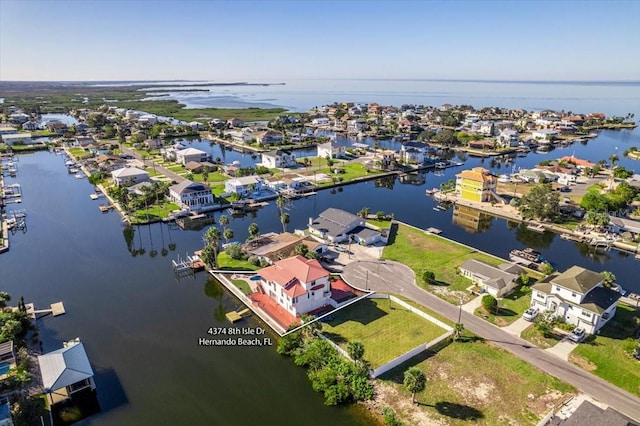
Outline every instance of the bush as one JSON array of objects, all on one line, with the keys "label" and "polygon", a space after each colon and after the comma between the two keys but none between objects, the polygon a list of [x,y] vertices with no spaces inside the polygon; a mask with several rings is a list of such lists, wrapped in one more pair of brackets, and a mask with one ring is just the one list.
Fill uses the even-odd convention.
[{"label": "bush", "polygon": [[260,266],[261,263],[260,258],[259,258],[256,256],[251,256],[248,258],[248,262],[252,264],[254,266]]},{"label": "bush", "polygon": [[492,296],[488,294],[483,296],[482,301],[482,305],[484,309],[488,312],[493,312],[497,310],[498,303],[495,297]]},{"label": "bush", "polygon": [[243,257],[243,252],[241,247],[240,244],[232,244],[226,248],[225,251],[231,258],[237,260],[241,260]]},{"label": "bush", "polygon": [[434,281],[435,281],[435,274],[433,271],[425,270],[424,270],[422,274],[422,278],[425,283],[428,284]]}]

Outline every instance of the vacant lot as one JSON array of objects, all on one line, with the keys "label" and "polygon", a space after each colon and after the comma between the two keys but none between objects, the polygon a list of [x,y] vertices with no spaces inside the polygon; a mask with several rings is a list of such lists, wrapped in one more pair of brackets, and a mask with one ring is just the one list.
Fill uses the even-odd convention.
[{"label": "vacant lot", "polygon": [[376,368],[396,358],[404,353],[445,333],[445,330],[393,302],[383,299],[365,299],[337,313],[334,320],[323,325],[323,334],[345,349],[349,341],[361,341],[365,348],[364,357]]},{"label": "vacant lot", "polygon": [[[490,425],[535,425],[541,416],[545,414],[566,394],[575,391],[572,387],[538,370],[504,350],[470,336],[465,341],[448,345],[437,352],[418,357],[402,365],[383,376],[383,387],[387,391],[377,392],[382,400],[377,403],[392,407],[399,415],[405,424],[465,425],[469,424]],[[411,395],[402,385],[404,371],[413,365],[421,369],[427,377],[427,388],[416,396],[419,406],[411,405]]]},{"label": "vacant lot", "polygon": [[[470,295],[463,290],[471,286],[471,281],[461,276],[457,273],[459,266],[469,259],[476,259],[492,265],[499,265],[505,261],[434,235],[429,235],[417,229],[402,224],[394,223],[388,245],[383,250],[383,258],[400,262],[408,266],[415,272],[417,283],[437,295],[454,304],[458,304],[460,295],[468,301]],[[422,280],[422,273],[425,269],[434,272],[437,284],[425,284]]]}]

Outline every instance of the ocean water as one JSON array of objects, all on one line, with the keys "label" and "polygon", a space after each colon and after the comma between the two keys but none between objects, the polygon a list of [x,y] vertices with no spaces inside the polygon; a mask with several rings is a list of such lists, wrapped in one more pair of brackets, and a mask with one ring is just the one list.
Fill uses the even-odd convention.
[{"label": "ocean water", "polygon": [[[283,107],[295,111],[306,111],[314,107],[344,101],[364,103],[376,102],[383,105],[416,104],[438,106],[448,103],[456,105],[464,104],[476,107],[494,106],[532,110],[549,109],[571,111],[577,113],[602,112],[612,115],[640,114],[640,81],[630,82],[533,82],[477,81],[414,80],[374,79],[300,79],[276,82],[272,85],[202,86],[196,88],[210,90],[206,92],[194,92],[180,91],[180,86],[175,84],[167,85],[170,90],[153,94],[169,94],[168,99],[175,99],[183,103],[189,108],[218,107],[235,108],[260,107]],[[157,84],[154,89],[159,89]]]}]

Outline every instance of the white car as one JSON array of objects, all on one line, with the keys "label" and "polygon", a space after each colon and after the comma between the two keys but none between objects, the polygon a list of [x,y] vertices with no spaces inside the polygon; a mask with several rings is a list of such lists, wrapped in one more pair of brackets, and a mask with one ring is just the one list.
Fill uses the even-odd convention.
[{"label": "white car", "polygon": [[568,336],[569,340],[574,341],[572,342],[578,343],[582,341],[586,336],[586,332],[584,328],[576,327]]},{"label": "white car", "polygon": [[526,320],[531,322],[534,321],[537,316],[539,312],[539,308],[531,307],[525,311],[522,317]]}]

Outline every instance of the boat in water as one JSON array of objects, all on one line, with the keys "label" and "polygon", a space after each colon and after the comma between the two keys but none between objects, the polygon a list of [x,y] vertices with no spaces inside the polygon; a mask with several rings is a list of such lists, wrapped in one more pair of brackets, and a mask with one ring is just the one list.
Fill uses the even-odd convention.
[{"label": "boat in water", "polygon": [[541,263],[543,260],[541,253],[530,248],[526,248],[522,250],[516,249],[512,250],[509,254],[509,258],[512,262],[528,266]]}]

